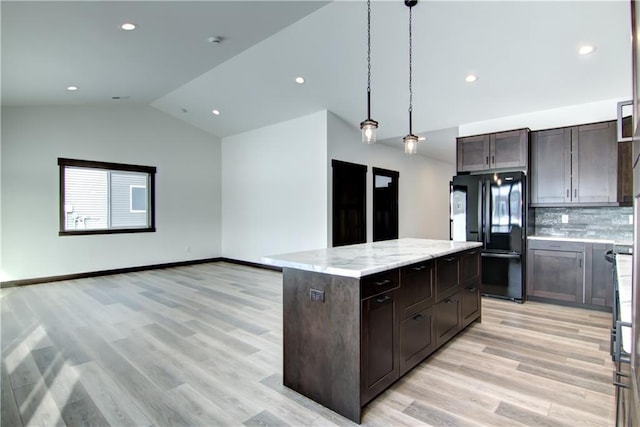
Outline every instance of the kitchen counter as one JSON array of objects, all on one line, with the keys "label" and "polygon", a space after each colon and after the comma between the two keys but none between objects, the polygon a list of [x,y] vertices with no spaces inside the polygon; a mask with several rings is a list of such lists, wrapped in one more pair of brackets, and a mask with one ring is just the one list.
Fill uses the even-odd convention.
[{"label": "kitchen counter", "polygon": [[360,422],[363,407],[431,354],[473,323],[481,320],[480,282],[482,265],[480,243],[408,238],[264,257],[263,262],[283,267],[283,385],[356,422]]},{"label": "kitchen counter", "polygon": [[[632,255],[616,254],[616,272],[618,287],[620,314],[620,321],[632,323]],[[631,353],[631,328],[627,327],[622,327],[622,347],[625,352]]]},{"label": "kitchen counter", "polygon": [[479,242],[455,242],[447,240],[439,240],[408,238],[322,249],[263,257],[262,262],[269,265],[323,273],[345,277],[358,278],[400,267],[482,246]]},{"label": "kitchen counter", "polygon": [[552,241],[575,242],[593,243],[616,244],[622,244],[628,242],[619,241],[611,239],[581,238],[576,238],[557,236],[528,236],[528,240],[545,240]]}]

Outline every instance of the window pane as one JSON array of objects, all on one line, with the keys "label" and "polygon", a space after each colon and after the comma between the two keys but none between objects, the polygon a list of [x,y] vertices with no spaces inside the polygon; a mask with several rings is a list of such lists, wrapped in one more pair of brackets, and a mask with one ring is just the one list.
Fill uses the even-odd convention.
[{"label": "window pane", "polygon": [[83,168],[66,167],[65,172],[65,204],[64,208],[65,222],[65,230],[77,230],[104,229],[108,228],[108,172],[103,170]]},{"label": "window pane", "polygon": [[148,227],[148,217],[146,208],[147,204],[147,192],[146,190],[148,174],[144,173],[127,172],[111,171],[111,207],[112,221],[111,226],[116,228],[139,227]]}]

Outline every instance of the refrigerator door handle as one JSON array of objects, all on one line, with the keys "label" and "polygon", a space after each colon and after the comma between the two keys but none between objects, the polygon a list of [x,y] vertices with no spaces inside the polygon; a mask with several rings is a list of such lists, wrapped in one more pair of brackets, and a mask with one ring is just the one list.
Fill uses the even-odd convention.
[{"label": "refrigerator door handle", "polygon": [[485,233],[485,237],[484,241],[486,246],[489,242],[490,244],[491,224],[490,211],[491,207],[490,202],[491,204],[490,195],[491,197],[490,190],[490,186],[489,181],[485,181],[483,184],[484,220]]},{"label": "refrigerator door handle", "polygon": [[483,182],[481,179],[478,183],[478,209],[477,222],[479,234],[477,238],[477,242],[484,242],[485,227],[483,219],[483,204],[484,196],[483,198],[484,188]]}]

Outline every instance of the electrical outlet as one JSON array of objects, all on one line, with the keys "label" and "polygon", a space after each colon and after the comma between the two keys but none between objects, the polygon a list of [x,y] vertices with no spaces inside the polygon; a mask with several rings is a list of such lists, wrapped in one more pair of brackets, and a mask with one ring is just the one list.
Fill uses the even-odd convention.
[{"label": "electrical outlet", "polygon": [[629,215],[628,218],[628,223],[632,225],[635,222],[633,222],[634,220],[633,215]]},{"label": "electrical outlet", "polygon": [[561,222],[564,224],[567,224],[569,222],[569,218],[568,214],[562,214],[561,218]]}]

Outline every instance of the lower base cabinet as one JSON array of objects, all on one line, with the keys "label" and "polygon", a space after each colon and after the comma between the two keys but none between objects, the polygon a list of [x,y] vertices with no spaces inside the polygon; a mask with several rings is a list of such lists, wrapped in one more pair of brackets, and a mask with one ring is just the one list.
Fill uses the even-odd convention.
[{"label": "lower base cabinet", "polygon": [[362,370],[363,374],[361,392],[363,402],[367,402],[380,393],[399,378],[398,336],[398,310],[397,291],[391,291],[374,296],[362,301],[361,317],[362,333],[361,339],[362,353]]},{"label": "lower base cabinet", "polygon": [[[359,278],[330,275],[318,272],[287,268],[283,269],[283,384],[355,422],[360,423],[361,408],[453,337],[472,321],[480,319],[479,272],[473,265],[479,265],[479,251],[465,251]],[[461,268],[461,263],[469,268]]]},{"label": "lower base cabinet", "polygon": [[529,299],[550,302],[555,302],[592,308],[612,309],[613,281],[612,266],[604,258],[604,253],[613,248],[611,244],[583,242],[573,242],[530,239],[529,244],[527,266],[527,293]]}]

